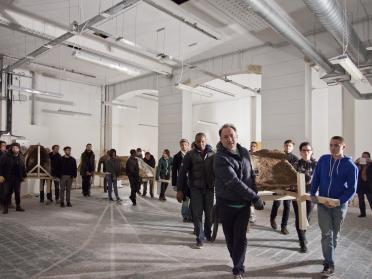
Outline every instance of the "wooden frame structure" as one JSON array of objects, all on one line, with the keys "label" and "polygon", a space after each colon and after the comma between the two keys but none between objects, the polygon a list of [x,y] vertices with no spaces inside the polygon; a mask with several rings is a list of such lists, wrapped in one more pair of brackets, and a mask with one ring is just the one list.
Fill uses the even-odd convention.
[{"label": "wooden frame structure", "polygon": [[[40,144],[38,146],[37,155],[38,153],[37,160],[37,164],[28,172],[27,173],[27,178],[30,179],[34,179],[32,178],[39,179],[48,179],[52,180],[53,178],[51,174],[42,166],[41,165],[41,160],[40,155],[41,151]],[[37,171],[35,174],[34,171],[37,170]]]},{"label": "wooden frame structure", "polygon": [[[306,200],[311,200],[310,194],[306,193],[306,188],[305,175],[301,173],[297,173],[297,192],[295,192],[284,190],[266,191],[262,191],[258,192],[259,196],[265,201],[282,200],[297,200],[298,205],[299,227],[302,230],[306,230],[309,225],[307,220],[306,207]],[[328,197],[315,196],[316,202],[323,204],[326,202],[335,206],[339,206],[341,202],[337,199],[327,198]]]}]

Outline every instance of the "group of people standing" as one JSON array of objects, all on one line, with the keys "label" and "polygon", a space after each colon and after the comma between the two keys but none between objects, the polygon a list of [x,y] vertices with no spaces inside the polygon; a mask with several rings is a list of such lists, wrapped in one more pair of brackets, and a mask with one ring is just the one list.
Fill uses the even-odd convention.
[{"label": "group of people standing", "polygon": [[[257,150],[257,142],[252,142],[249,151],[238,143],[237,128],[231,124],[224,124],[219,131],[220,140],[215,151],[207,142],[205,133],[197,133],[191,146],[187,139],[180,139],[180,151],[172,158],[168,149],[164,150],[156,169],[155,179],[160,182],[160,191],[159,200],[164,201],[167,188],[170,182],[177,194],[177,200],[182,203],[181,212],[184,222],[193,222],[196,239],[195,247],[201,249],[206,241],[211,241],[211,212],[216,199],[216,204],[226,241],[227,247],[233,262],[233,278],[241,278],[245,270],[244,264],[247,245],[247,228],[250,218],[254,219],[254,209],[263,210],[265,204],[258,194],[254,170],[251,161],[251,154]],[[309,222],[315,204],[318,203],[318,221],[321,232],[321,245],[324,258],[322,276],[332,276],[335,272],[335,253],[339,232],[346,215],[349,202],[357,190],[361,213],[359,217],[366,217],[366,208],[364,200],[366,195],[372,210],[372,161],[368,152],[364,152],[361,157],[354,163],[350,157],[343,154],[346,148],[345,140],[339,136],[333,136],[330,141],[330,154],[324,155],[317,162],[313,157],[313,150],[310,142],[304,142],[299,145],[300,159],[292,153],[295,143],[288,139],[284,143],[284,151],[289,162],[297,172],[305,173],[306,192],[310,194],[311,200],[306,201],[306,214]],[[3,206],[3,213],[8,213],[12,193],[15,193],[16,211],[25,211],[20,205],[20,184],[26,176],[24,163],[20,155],[20,146],[16,143],[11,145],[7,153],[4,148],[5,143],[1,141],[0,166],[0,183],[8,185],[1,188],[3,192],[1,202]],[[63,157],[59,153],[59,145],[54,145],[50,153],[51,171],[55,188],[55,199],[64,208],[66,195],[66,205],[71,206],[70,196],[72,182],[77,176],[77,162],[71,155],[71,147],[65,147]],[[136,195],[140,193],[141,184],[143,184],[143,196],[147,196],[147,187],[149,186],[150,197],[154,197],[154,179],[143,180],[140,176],[139,157],[152,168],[156,168],[155,158],[147,151],[142,159],[142,149],[131,149],[125,168],[131,188],[130,200],[136,205]],[[112,194],[113,189],[117,201],[121,201],[118,191],[117,182],[120,172],[120,162],[114,149],[110,149],[105,158],[98,163],[98,172],[103,164],[103,170],[106,174],[104,184],[110,201],[113,201]],[[95,170],[95,157],[90,143],[81,155],[80,172],[82,179],[82,195],[89,197],[92,180]],[[307,252],[306,231],[300,229],[299,224],[298,203],[293,199],[292,204],[295,214],[295,223],[301,252]],[[285,235],[289,233],[287,228],[290,211],[290,201],[283,201],[284,208],[281,224],[281,233]],[[270,223],[273,229],[277,230],[276,217],[281,201],[274,201],[270,216]],[[339,205],[327,201],[319,203],[317,196],[339,200]],[[50,191],[48,198],[52,200]]]}]

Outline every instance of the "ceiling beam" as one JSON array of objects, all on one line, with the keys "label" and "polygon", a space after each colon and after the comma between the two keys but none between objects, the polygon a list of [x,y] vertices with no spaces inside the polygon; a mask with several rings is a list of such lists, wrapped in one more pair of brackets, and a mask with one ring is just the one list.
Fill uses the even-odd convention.
[{"label": "ceiling beam", "polygon": [[[76,32],[68,31],[54,24],[32,17],[12,8],[6,8],[3,12],[6,16],[0,15],[0,24],[12,30],[19,30],[24,33],[30,34],[36,37],[49,38],[53,40],[58,40],[59,44],[64,44],[73,45],[82,49],[88,51],[120,61],[154,72],[166,75],[172,75],[172,67],[161,63],[157,61],[113,45],[100,39],[92,38],[80,34],[80,32],[88,29],[88,24],[96,24],[99,17],[102,20],[106,19],[108,14],[107,11],[113,8],[117,11],[117,5],[129,2],[127,1],[122,1],[109,9],[79,25],[78,26]],[[19,61],[10,66],[7,70],[11,70],[15,68],[14,66],[19,66],[26,62],[32,62],[33,55],[40,55],[40,53],[44,53],[50,49],[50,42],[45,44]],[[132,5],[139,0],[131,0]],[[9,18],[13,19],[10,22]]]}]

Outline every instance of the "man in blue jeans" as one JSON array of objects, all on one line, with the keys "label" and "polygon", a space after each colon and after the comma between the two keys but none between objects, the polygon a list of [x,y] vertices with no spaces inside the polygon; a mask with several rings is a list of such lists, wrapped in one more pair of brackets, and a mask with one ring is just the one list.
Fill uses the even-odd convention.
[{"label": "man in blue jeans", "polygon": [[319,191],[319,196],[339,199],[341,205],[335,206],[328,202],[318,205],[318,221],[322,235],[321,243],[324,260],[323,262],[324,268],[321,274],[325,277],[334,275],[335,269],[335,252],[339,231],[347,213],[348,201],[352,199],[356,191],[358,174],[358,170],[351,158],[344,155],[345,146],[345,142],[343,138],[339,136],[333,136],[330,142],[330,150],[331,154],[323,155],[319,160],[314,173],[310,192],[311,196],[315,198],[316,191]]}]

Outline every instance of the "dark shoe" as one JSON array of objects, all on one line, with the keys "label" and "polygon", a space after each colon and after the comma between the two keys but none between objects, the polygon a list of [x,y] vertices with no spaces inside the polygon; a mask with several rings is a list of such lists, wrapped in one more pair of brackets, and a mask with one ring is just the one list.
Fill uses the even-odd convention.
[{"label": "dark shoe", "polygon": [[117,202],[121,202],[123,200],[119,198],[116,199]]},{"label": "dark shoe", "polygon": [[65,207],[65,206],[64,202],[61,202],[60,205],[60,207]]},{"label": "dark shoe", "polygon": [[243,279],[243,276],[241,274],[237,274],[232,276],[234,277],[232,278],[237,279]]},{"label": "dark shoe", "polygon": [[203,242],[201,241],[197,241],[195,245],[196,249],[202,249],[203,247]]},{"label": "dark shoe", "polygon": [[321,273],[322,278],[326,278],[334,275],[335,273],[334,267],[332,267],[324,266],[324,268],[322,272]]},{"label": "dark shoe", "polygon": [[67,207],[72,207],[72,205],[69,201],[67,204]]},{"label": "dark shoe", "polygon": [[184,217],[183,220],[184,223],[187,223],[188,222],[188,218],[186,217]]},{"label": "dark shoe", "polygon": [[359,217],[366,217],[366,214],[361,214],[359,215],[357,216]]},{"label": "dark shoe", "polygon": [[141,192],[139,191],[135,192],[139,195],[141,195]]},{"label": "dark shoe", "polygon": [[300,242],[300,252],[303,253],[307,253],[308,249],[307,251],[307,247],[305,243],[306,242],[302,242],[301,244]]},{"label": "dark shoe", "polygon": [[114,201],[113,198],[109,198],[109,201]]},{"label": "dark shoe", "polygon": [[144,197],[148,194],[144,192],[142,195]]},{"label": "dark shoe", "polygon": [[132,205],[134,206],[138,205],[137,204],[135,199],[133,202],[132,200]]},{"label": "dark shoe", "polygon": [[44,203],[44,191],[40,191],[40,203]]},{"label": "dark shoe", "polygon": [[270,220],[271,227],[275,230],[277,229],[277,225],[275,220],[276,219],[272,218]]},{"label": "dark shoe", "polygon": [[3,208],[3,214],[8,214],[8,208]]},{"label": "dark shoe", "polygon": [[209,242],[211,242],[211,238],[212,240],[211,236],[206,236],[206,240]]},{"label": "dark shoe", "polygon": [[53,202],[52,194],[51,193],[47,193],[47,195],[46,195],[48,200],[51,202]]},{"label": "dark shoe", "polygon": [[281,227],[281,233],[284,235],[288,235],[289,233],[289,232],[286,227]]},{"label": "dark shoe", "polygon": [[154,195],[152,194],[149,196],[152,198],[154,198]]},{"label": "dark shoe", "polygon": [[24,212],[26,210],[24,209],[20,206],[17,206],[16,209],[16,211],[20,212]]}]

